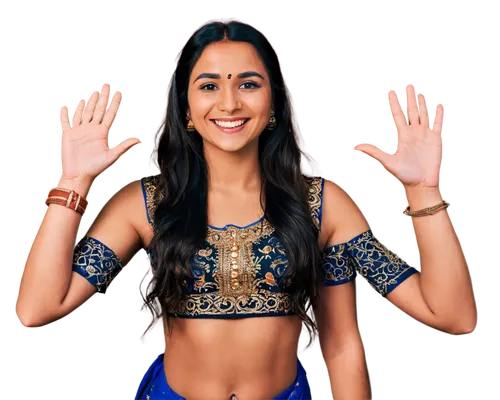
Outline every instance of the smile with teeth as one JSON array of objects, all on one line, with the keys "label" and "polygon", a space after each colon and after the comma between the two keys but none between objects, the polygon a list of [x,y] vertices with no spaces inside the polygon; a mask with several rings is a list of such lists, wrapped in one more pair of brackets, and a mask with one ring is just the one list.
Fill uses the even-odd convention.
[{"label": "smile with teeth", "polygon": [[214,123],[221,127],[226,128],[234,128],[242,125],[249,119],[240,119],[242,120],[230,121],[225,121],[217,120],[213,120]]}]

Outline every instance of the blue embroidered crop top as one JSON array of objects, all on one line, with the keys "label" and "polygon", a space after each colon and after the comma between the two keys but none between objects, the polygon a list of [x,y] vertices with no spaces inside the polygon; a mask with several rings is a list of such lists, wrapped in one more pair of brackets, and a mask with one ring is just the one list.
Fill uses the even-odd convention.
[{"label": "blue embroidered crop top", "polygon": [[[173,317],[202,318],[231,318],[290,315],[295,314],[288,294],[280,283],[287,265],[286,253],[277,236],[272,225],[264,218],[244,227],[229,224],[221,229],[208,225],[206,238],[203,248],[198,249],[191,262],[193,278],[184,282],[185,297],[179,309],[169,315]],[[358,272],[384,297],[410,276],[418,272],[377,240],[370,229],[347,241],[324,249],[322,265],[325,271],[324,286],[333,286],[352,281]],[[87,279],[101,293],[105,293],[111,282],[123,268],[123,264],[110,248],[95,238],[84,236],[75,247],[73,259],[73,270]],[[322,199],[324,179],[319,177],[306,177],[309,187],[309,202],[312,220],[321,229]],[[147,219],[152,227],[155,207],[163,194],[156,190],[159,175],[153,175],[141,179]],[[151,260],[153,255],[147,252]]]}]

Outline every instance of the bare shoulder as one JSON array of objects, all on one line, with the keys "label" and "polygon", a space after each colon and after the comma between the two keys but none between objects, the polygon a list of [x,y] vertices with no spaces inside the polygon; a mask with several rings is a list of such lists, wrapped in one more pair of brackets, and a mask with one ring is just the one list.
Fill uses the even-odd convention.
[{"label": "bare shoulder", "polygon": [[323,192],[322,209],[322,234],[324,246],[322,247],[327,247],[346,242],[358,234],[370,229],[368,222],[359,208],[349,194],[337,184],[329,180],[325,179]]},{"label": "bare shoulder", "polygon": [[[87,232],[87,236],[104,236],[105,243],[113,244],[124,260],[128,261],[137,251],[146,246],[152,236],[151,227],[149,223],[148,204],[145,186],[147,182],[151,182],[151,177],[146,177],[130,182],[121,188],[108,200]],[[125,248],[125,243],[129,243],[129,247]],[[134,245],[130,246],[134,241]]]}]

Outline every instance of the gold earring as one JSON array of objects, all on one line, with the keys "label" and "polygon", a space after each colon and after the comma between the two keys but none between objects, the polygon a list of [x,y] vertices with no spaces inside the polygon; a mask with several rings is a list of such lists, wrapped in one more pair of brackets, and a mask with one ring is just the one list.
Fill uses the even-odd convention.
[{"label": "gold earring", "polygon": [[188,116],[187,120],[188,118],[187,131],[190,132],[194,132],[196,130],[192,121]]},{"label": "gold earring", "polygon": [[266,124],[266,129],[271,130],[273,130],[276,126],[277,125],[276,122],[274,110],[272,109],[271,111],[269,120],[267,126]]}]

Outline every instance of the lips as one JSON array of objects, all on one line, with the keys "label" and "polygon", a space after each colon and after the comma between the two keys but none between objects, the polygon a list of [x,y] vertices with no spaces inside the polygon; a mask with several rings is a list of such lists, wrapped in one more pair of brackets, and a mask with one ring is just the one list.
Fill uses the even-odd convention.
[{"label": "lips", "polygon": [[250,119],[248,118],[234,118],[230,119],[211,119],[212,122],[218,126],[222,128],[228,128],[226,129],[236,128],[240,126],[242,126]]},{"label": "lips", "polygon": [[[211,120],[218,129],[225,133],[235,133],[239,132],[244,129],[244,128],[246,124],[249,120],[251,118],[231,118],[233,119],[225,120],[221,120],[213,119]],[[230,122],[245,121],[240,125],[235,126],[233,127],[227,126],[222,126],[218,125],[215,121],[222,122],[222,123],[226,122],[226,123]]]}]

